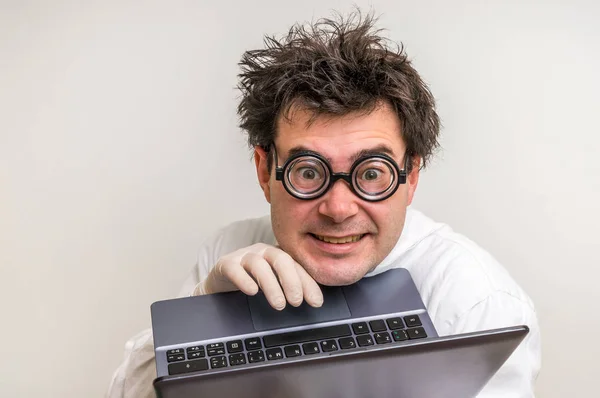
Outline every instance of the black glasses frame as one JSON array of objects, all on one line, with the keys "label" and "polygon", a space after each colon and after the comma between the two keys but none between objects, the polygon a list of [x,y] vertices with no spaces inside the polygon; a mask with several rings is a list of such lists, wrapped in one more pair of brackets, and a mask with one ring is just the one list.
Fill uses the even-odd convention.
[{"label": "black glasses frame", "polygon": [[[382,201],[393,195],[401,184],[405,184],[407,179],[407,168],[410,156],[405,155],[403,170],[401,170],[396,162],[390,156],[383,154],[376,154],[362,157],[356,160],[348,173],[344,172],[335,173],[329,163],[323,156],[316,152],[308,151],[301,152],[287,159],[281,168],[279,166],[277,152],[273,145],[273,149],[275,160],[275,174],[276,180],[281,181],[284,187],[289,194],[298,199],[305,200],[311,200],[319,198],[329,191],[334,184],[340,179],[346,182],[354,194],[365,201],[374,202]],[[357,167],[365,161],[378,158],[385,160],[390,163],[395,170],[398,182],[394,185],[390,186],[383,196],[375,198],[370,194],[362,189],[358,184],[353,183],[352,177]],[[313,157],[319,160],[326,168],[330,179],[318,189],[312,192],[306,194],[302,194],[295,191],[288,186],[287,182],[289,178],[285,179],[285,174],[296,159],[307,156]]]}]

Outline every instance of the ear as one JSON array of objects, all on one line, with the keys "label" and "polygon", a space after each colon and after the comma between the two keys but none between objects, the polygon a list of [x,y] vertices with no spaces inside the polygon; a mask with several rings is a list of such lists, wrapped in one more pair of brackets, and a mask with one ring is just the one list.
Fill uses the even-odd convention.
[{"label": "ear", "polygon": [[410,173],[407,177],[408,195],[407,202],[407,206],[411,205],[418,183],[421,163],[421,157],[415,156],[411,159],[412,163],[412,169]]},{"label": "ear", "polygon": [[270,170],[268,169],[267,162],[269,154],[261,147],[255,145],[254,150],[254,159],[259,183],[267,201],[270,203]]}]

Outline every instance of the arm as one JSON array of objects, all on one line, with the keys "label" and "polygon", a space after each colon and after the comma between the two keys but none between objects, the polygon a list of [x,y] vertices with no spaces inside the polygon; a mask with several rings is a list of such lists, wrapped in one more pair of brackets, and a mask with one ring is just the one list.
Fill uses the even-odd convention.
[{"label": "arm", "polygon": [[540,332],[537,317],[534,309],[531,304],[504,292],[495,292],[477,304],[455,322],[452,328],[451,334],[469,332],[524,324],[530,328],[530,332],[520,345],[502,367],[479,394],[478,398],[535,398],[534,385],[541,366],[541,351]]},{"label": "arm", "polygon": [[[156,398],[152,383],[156,376],[156,369],[152,330],[148,328],[129,339],[125,345],[123,361],[115,371],[106,394],[106,398]],[[214,245],[220,243],[221,237],[217,235],[202,245],[199,251],[197,262],[181,287],[178,297],[190,296],[198,282],[205,278],[211,268],[212,254],[215,249]]]},{"label": "arm", "polygon": [[146,329],[130,339],[125,346],[125,352],[123,361],[114,373],[108,390],[106,396],[108,398],[124,398],[128,397],[145,398],[155,398],[155,393],[152,384],[152,382],[156,376],[156,370],[154,358],[154,349],[151,329]]},{"label": "arm", "polygon": [[[270,301],[285,292],[287,298],[294,289],[299,293],[294,304],[299,305],[303,298],[315,305],[321,305],[323,298],[319,287],[298,264],[285,253],[271,245],[275,238],[271,237],[269,218],[264,218],[257,221],[246,221],[234,223],[223,229],[203,243],[199,251],[197,262],[180,290],[179,297],[240,289],[248,294],[255,294],[259,287],[264,290]],[[151,383],[156,376],[153,340],[150,328],[131,339],[126,343],[124,360],[114,374],[106,398],[153,398],[155,394]],[[277,270],[282,281],[283,293],[273,270]],[[284,289],[287,285],[292,289]]]}]

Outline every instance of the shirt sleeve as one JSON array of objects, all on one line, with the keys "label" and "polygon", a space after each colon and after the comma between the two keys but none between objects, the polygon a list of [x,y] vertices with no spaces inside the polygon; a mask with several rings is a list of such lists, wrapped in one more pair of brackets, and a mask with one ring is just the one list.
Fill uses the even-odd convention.
[{"label": "shirt sleeve", "polygon": [[147,329],[134,336],[126,343],[125,347],[124,360],[114,373],[105,398],[155,398],[155,394],[152,383],[156,375],[155,361],[153,341],[151,329]]},{"label": "shirt sleeve", "polygon": [[[198,251],[196,264],[191,270],[179,291],[178,297],[186,297],[194,294],[199,283],[204,280],[218,259],[222,255],[257,242],[271,243],[274,239],[268,223],[269,219],[265,217],[260,219],[236,222],[218,231],[203,242]],[[155,394],[152,382],[156,377],[156,370],[152,329],[147,329],[132,337],[126,344],[123,361],[113,374],[107,393],[105,398],[154,398]]]},{"label": "shirt sleeve", "polygon": [[[123,360],[119,367],[115,370],[105,398],[156,398],[153,386],[153,381],[156,377],[156,368],[152,329],[150,327],[134,336],[126,342],[125,347]],[[177,297],[183,297],[191,295],[198,282],[203,276],[202,271],[209,267],[202,262],[206,259],[202,253],[207,250],[203,246],[199,259],[199,263],[193,268],[184,282]]]},{"label": "shirt sleeve", "polygon": [[276,244],[270,225],[270,218],[266,216],[259,218],[239,221],[233,223],[222,229],[207,240],[198,252],[197,263],[180,292],[181,296],[198,295],[204,294],[202,285],[212,269],[223,255],[230,253],[242,248],[250,246],[256,243],[264,243],[272,245]]},{"label": "shirt sleeve", "polygon": [[536,313],[531,304],[504,292],[495,292],[477,304],[457,320],[452,329],[451,334],[465,333],[519,325],[527,325],[530,330],[526,337],[479,394],[477,398],[535,398],[535,384],[541,365],[541,349],[540,332]]},{"label": "shirt sleeve", "polygon": [[[156,398],[153,386],[153,381],[156,377],[156,366],[152,331],[150,327],[134,336],[126,342],[123,361],[113,374],[107,393],[105,398]],[[185,297],[191,295],[197,285],[207,274],[212,266],[212,258],[213,246],[218,237],[214,237],[201,246],[196,264],[192,269],[180,289],[177,297]]]}]

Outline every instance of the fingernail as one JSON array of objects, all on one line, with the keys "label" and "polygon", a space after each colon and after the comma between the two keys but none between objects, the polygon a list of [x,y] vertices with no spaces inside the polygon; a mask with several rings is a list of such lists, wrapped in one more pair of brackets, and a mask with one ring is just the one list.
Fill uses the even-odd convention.
[{"label": "fingernail", "polygon": [[280,310],[282,310],[285,306],[286,302],[284,298],[278,298],[274,300],[275,309]]},{"label": "fingernail", "polygon": [[300,306],[301,305],[303,300],[303,296],[300,294],[298,294],[291,297],[290,298],[289,302],[296,307]]},{"label": "fingernail", "polygon": [[310,297],[310,302],[311,302],[313,307],[321,307],[323,303],[323,297],[322,297],[318,295],[314,295]]}]

